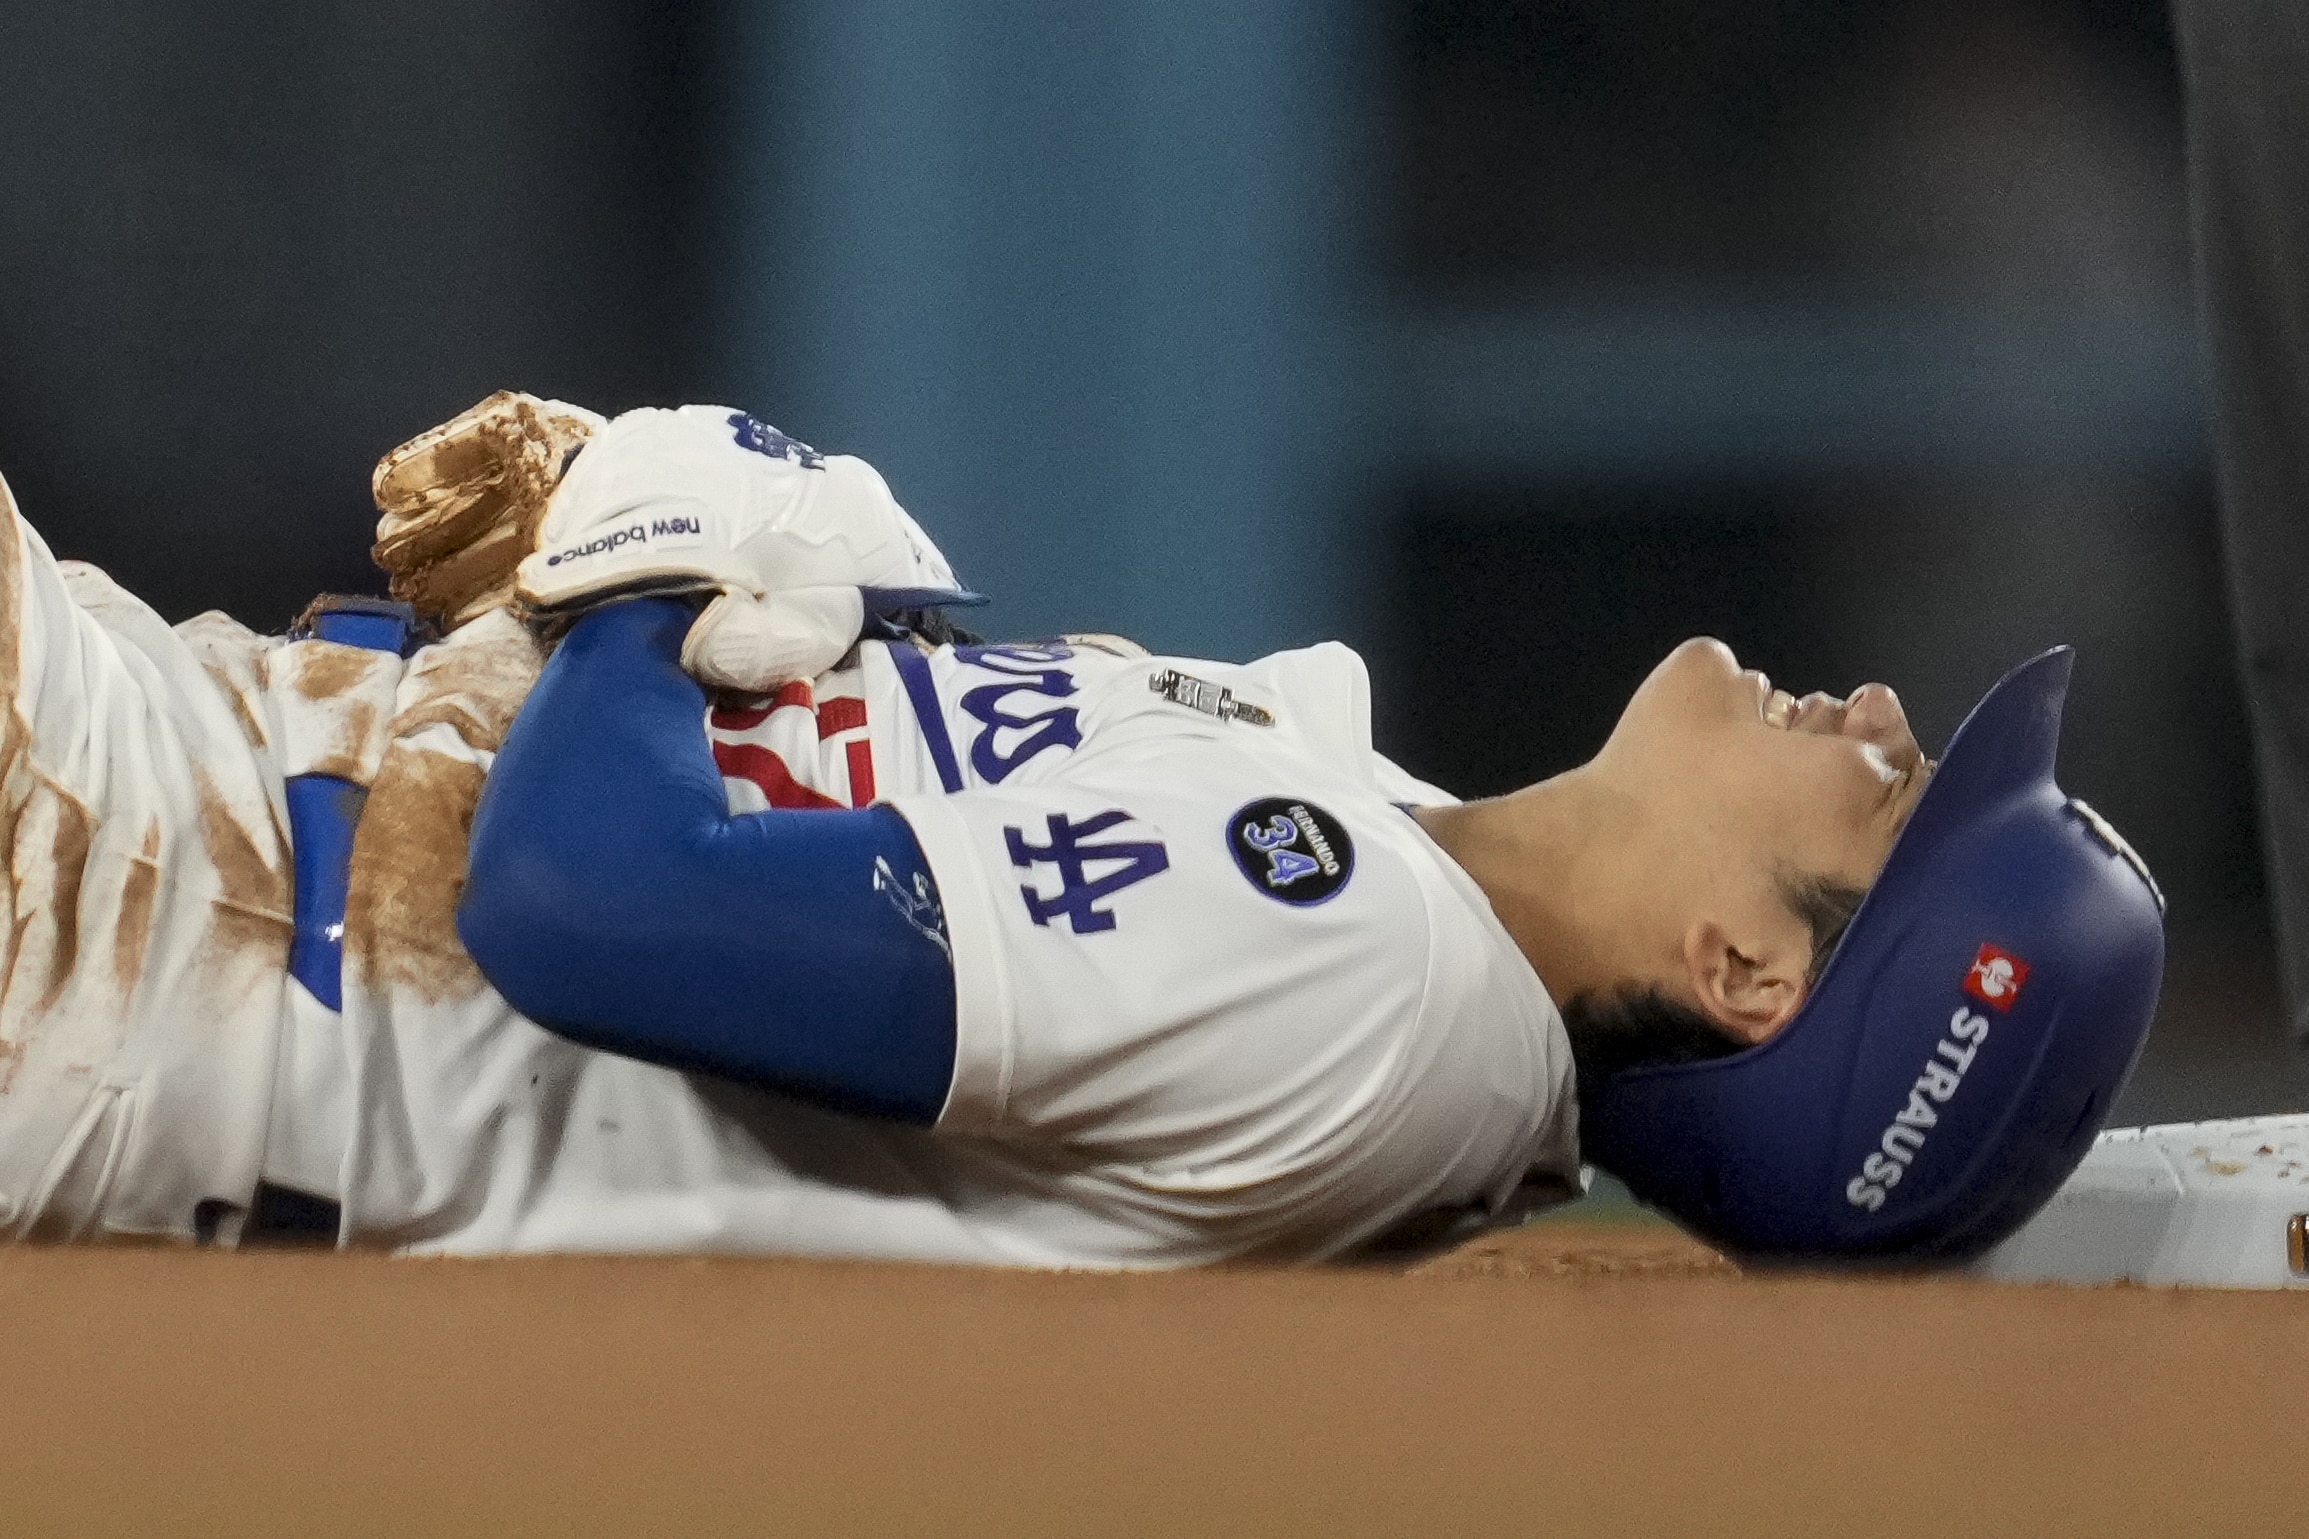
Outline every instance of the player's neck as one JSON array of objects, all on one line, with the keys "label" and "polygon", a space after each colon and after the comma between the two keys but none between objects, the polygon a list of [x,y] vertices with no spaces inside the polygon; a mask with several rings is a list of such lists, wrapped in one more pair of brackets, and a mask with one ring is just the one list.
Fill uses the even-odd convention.
[{"label": "player's neck", "polygon": [[1419,823],[1484,890],[1492,907],[1559,1007],[1582,993],[1613,990],[1641,973],[1638,959],[1650,926],[1625,881],[1634,808],[1602,778],[1582,768],[1502,797],[1457,806],[1418,809]]}]

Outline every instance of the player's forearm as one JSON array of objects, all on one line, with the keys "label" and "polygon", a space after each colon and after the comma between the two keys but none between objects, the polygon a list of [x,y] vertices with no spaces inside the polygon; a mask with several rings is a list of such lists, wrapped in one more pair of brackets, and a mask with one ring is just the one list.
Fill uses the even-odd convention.
[{"label": "player's forearm", "polygon": [[943,1102],[954,1053],[954,991],[943,938],[890,899],[877,872],[911,885],[928,871],[906,822],[890,808],[732,816],[703,732],[704,694],[676,663],[691,609],[675,600],[644,600],[608,607],[580,621],[549,664],[500,753],[476,817],[459,931],[482,972],[522,1012],[589,1045],[775,1087],[833,1105],[930,1122]]}]

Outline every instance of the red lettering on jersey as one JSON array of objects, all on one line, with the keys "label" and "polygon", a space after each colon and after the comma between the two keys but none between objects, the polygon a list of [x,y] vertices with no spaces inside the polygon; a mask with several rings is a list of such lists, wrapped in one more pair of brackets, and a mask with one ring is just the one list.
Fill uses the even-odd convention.
[{"label": "red lettering on jersey", "polygon": [[714,729],[733,732],[749,731],[759,726],[771,713],[775,706],[769,702],[753,706],[740,706],[732,704],[717,704],[710,713],[710,724]]},{"label": "red lettering on jersey", "polygon": [[2017,1000],[2030,972],[2029,964],[1992,943],[1983,943],[1963,982],[1963,987],[1968,994],[2001,1012],[2008,1011]]},{"label": "red lettering on jersey", "polygon": [[875,783],[870,740],[860,737],[845,746],[850,779],[851,803],[852,807],[865,807],[875,800]]},{"label": "red lettering on jersey", "polygon": [[712,728],[727,731],[740,732],[753,730],[776,711],[791,708],[814,709],[814,699],[811,687],[806,681],[794,681],[785,685],[773,696],[749,705],[717,702],[709,715]]},{"label": "red lettering on jersey", "polygon": [[821,702],[817,708],[817,730],[821,741],[845,731],[860,729],[868,726],[864,699],[853,697],[835,697]]},{"label": "red lettering on jersey", "polygon": [[775,751],[753,744],[713,743],[714,762],[725,776],[747,780],[759,787],[773,808],[800,810],[842,809],[843,803],[796,781],[782,758]]}]

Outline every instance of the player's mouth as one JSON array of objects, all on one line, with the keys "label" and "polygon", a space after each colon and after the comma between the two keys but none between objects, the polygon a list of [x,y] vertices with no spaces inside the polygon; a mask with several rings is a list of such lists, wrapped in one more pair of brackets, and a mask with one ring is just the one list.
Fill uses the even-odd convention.
[{"label": "player's mouth", "polygon": [[1774,687],[1769,676],[1761,670],[1749,669],[1742,675],[1751,682],[1755,693],[1757,714],[1765,723],[1785,730],[1794,724],[1799,709],[1797,700],[1788,692]]},{"label": "player's mouth", "polygon": [[1767,724],[1778,729],[1835,733],[1842,730],[1845,718],[1860,695],[1859,690],[1841,700],[1817,693],[1798,698],[1788,691],[1774,686],[1768,675],[1759,670],[1746,670],[1744,676],[1751,680],[1755,691],[1758,716]]}]

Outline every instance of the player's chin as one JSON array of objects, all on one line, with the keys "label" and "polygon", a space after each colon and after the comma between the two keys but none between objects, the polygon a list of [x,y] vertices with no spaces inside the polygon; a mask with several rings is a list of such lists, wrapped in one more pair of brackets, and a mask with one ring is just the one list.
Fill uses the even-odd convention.
[{"label": "player's chin", "polygon": [[1730,645],[1714,637],[1696,636],[1681,642],[1669,652],[1655,672],[1688,672],[1721,679],[1738,678],[1744,673],[1739,659]]},{"label": "player's chin", "polygon": [[1713,718],[1727,711],[1753,716],[1770,683],[1759,674],[1744,672],[1730,646],[1713,638],[1696,637],[1679,644],[1656,665],[1634,692],[1629,703],[1630,710],[1665,709],[1678,716],[1695,712],[1699,718]]}]

